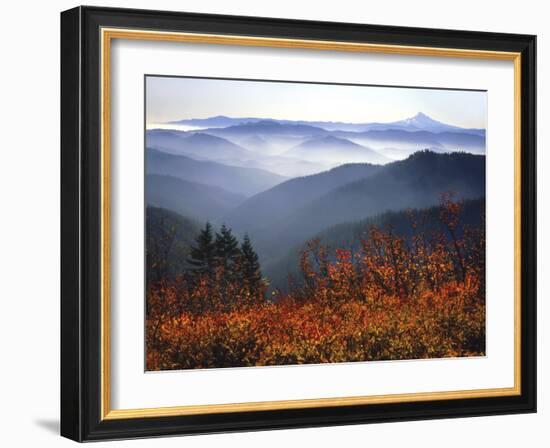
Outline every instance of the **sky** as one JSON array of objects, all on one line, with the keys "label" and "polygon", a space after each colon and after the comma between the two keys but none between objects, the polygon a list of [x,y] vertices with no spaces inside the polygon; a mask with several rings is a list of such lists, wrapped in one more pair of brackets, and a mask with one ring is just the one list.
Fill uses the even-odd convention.
[{"label": "sky", "polygon": [[389,122],[409,118],[420,112],[444,123],[467,128],[486,128],[487,99],[486,92],[375,86],[352,86],[328,84],[315,84],[229,80],[220,80],[199,78],[160,77],[146,76],[146,120],[148,125],[193,118],[204,118],[220,115],[232,117],[249,117],[315,121],[337,121],[354,123]]}]

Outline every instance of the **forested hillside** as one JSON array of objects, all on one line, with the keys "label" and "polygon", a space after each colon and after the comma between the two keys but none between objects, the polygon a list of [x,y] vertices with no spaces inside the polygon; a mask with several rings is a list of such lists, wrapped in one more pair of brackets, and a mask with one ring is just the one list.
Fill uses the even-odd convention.
[{"label": "forested hillside", "polygon": [[147,273],[146,370],[161,370],[474,356],[485,355],[485,130],[465,128],[439,122],[421,113],[412,117],[387,123],[307,121],[218,116],[171,121],[175,129],[147,129],[146,136],[145,184]]}]

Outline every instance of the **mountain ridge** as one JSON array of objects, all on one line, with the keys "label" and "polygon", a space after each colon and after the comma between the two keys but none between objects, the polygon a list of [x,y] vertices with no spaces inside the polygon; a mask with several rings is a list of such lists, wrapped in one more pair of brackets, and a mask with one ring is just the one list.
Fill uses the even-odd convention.
[{"label": "mountain ridge", "polygon": [[[467,199],[485,196],[485,157],[464,153],[440,154],[429,151],[420,151],[404,160],[390,163],[381,167],[370,176],[346,183],[321,195],[285,216],[273,216],[268,226],[250,232],[259,248],[270,257],[279,256],[284,248],[304,240],[324,228],[343,222],[359,220],[385,211],[409,208],[424,208],[437,204],[443,192],[455,191],[459,197]],[[242,212],[239,220],[254,222],[253,215],[247,216]],[[269,195],[269,190],[261,194]],[[253,201],[254,197],[246,201]]]},{"label": "mountain ridge", "polygon": [[194,220],[204,221],[209,220],[214,220],[231,209],[236,207],[246,199],[244,196],[229,192],[221,188],[188,181],[177,177],[154,174],[146,174],[145,195],[146,204],[150,206],[167,209]]},{"label": "mountain ridge", "polygon": [[[227,215],[222,218],[239,230],[249,230],[263,227],[275,216],[279,217],[290,214],[304,205],[330,191],[355,179],[365,178],[378,171],[381,167],[377,165],[363,163],[365,164],[347,164],[313,175],[294,178],[281,183],[270,189],[256,195],[248,199]],[[254,215],[253,223],[247,216]]]},{"label": "mountain ridge", "polygon": [[295,120],[254,117],[230,117],[221,115],[203,118],[194,118],[175,120],[166,123],[171,124],[184,124],[192,126],[199,126],[217,128],[225,128],[237,125],[271,121],[286,124],[309,125],[330,131],[335,130],[350,130],[363,131],[373,129],[401,129],[405,127],[419,130],[440,129],[444,129],[448,130],[453,129],[466,133],[472,133],[478,135],[485,135],[485,129],[479,128],[468,128],[453,125],[436,120],[424,113],[419,111],[414,116],[390,122],[352,122],[313,120]]},{"label": "mountain ridge", "polygon": [[283,154],[290,157],[308,160],[320,160],[327,163],[338,164],[338,160],[344,160],[348,163],[360,163],[383,164],[392,160],[366,146],[361,145],[350,140],[332,135],[326,135],[304,141]]},{"label": "mountain ridge", "polygon": [[197,160],[184,155],[175,155],[163,152],[153,148],[146,148],[146,165],[147,173],[174,176],[182,179],[219,187],[231,192],[244,195],[249,197],[259,193],[287,180],[287,178],[259,168],[239,167],[226,165],[209,160]]}]

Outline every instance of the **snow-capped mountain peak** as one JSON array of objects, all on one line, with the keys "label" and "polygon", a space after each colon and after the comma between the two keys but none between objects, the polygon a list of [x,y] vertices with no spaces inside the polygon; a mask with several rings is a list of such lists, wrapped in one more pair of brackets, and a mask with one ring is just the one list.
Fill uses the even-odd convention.
[{"label": "snow-capped mountain peak", "polygon": [[427,115],[419,111],[417,114],[412,117],[402,120],[396,123],[398,123],[409,126],[416,127],[420,129],[425,129],[428,127],[432,127],[434,126],[439,127],[444,124],[433,119]]}]

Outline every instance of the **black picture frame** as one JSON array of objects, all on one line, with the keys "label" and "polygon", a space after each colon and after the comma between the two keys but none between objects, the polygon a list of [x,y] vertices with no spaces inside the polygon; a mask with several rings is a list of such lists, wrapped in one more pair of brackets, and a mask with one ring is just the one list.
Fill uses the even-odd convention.
[{"label": "black picture frame", "polygon": [[[78,7],[61,13],[61,323],[61,435],[79,441],[306,427],[536,412],[536,62],[536,36],[525,35],[293,20],[90,7]],[[178,416],[111,419],[101,419],[101,209],[100,34],[101,27],[138,29],[325,41],[352,42],[440,48],[516,52],[521,54],[521,295],[521,394],[511,396],[380,404],[375,404]]]}]

